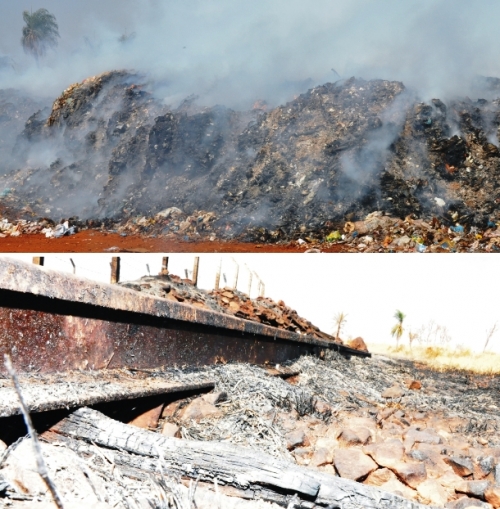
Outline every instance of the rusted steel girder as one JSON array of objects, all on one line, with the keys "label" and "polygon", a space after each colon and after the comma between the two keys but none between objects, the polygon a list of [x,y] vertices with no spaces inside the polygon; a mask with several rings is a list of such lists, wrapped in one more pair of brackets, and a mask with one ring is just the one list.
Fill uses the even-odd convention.
[{"label": "rusted steel girder", "polygon": [[0,259],[0,356],[6,353],[10,354],[17,371],[46,373],[76,369],[131,368],[153,368],[163,366],[198,366],[231,361],[258,363],[280,363],[307,354],[319,355],[326,349],[332,348],[348,354],[365,354],[339,345],[227,315],[161,299],[116,286],[90,281],[14,260]]}]

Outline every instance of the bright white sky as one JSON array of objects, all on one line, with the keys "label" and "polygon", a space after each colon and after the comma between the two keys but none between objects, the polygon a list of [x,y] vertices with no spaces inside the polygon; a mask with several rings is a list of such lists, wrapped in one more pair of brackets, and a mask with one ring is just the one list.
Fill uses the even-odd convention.
[{"label": "bright white sky", "polygon": [[[331,333],[334,328],[333,316],[341,310],[349,315],[342,338],[361,336],[368,342],[390,343],[394,341],[390,334],[396,309],[402,310],[407,316],[405,323],[406,329],[417,329],[433,320],[446,327],[452,339],[451,345],[461,345],[482,351],[488,330],[498,321],[500,330],[500,311],[496,295],[499,281],[496,255],[434,255],[304,254],[200,254],[199,288],[213,289],[217,267],[222,259],[222,272],[226,277],[228,287],[234,285],[235,261],[240,265],[238,289],[247,293],[249,279],[247,267],[256,273],[266,284],[266,295],[276,300],[282,300],[324,331]],[[74,271],[69,258],[75,262],[77,275],[109,283],[111,254],[46,254],[45,267],[68,272]],[[149,272],[153,275],[160,271],[162,254],[122,254],[121,281],[136,279]],[[170,254],[169,259],[170,273],[185,277],[185,269],[192,270],[195,254]],[[489,349],[500,352],[500,331],[491,338]],[[32,255],[19,254],[9,256],[31,262]],[[257,286],[255,276],[251,296],[256,296]],[[406,333],[402,341],[408,341]]]}]

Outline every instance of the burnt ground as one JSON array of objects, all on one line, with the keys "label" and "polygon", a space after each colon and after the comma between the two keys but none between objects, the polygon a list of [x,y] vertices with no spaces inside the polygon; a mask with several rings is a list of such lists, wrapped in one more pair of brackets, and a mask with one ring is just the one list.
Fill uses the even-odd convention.
[{"label": "burnt ground", "polygon": [[[306,356],[288,366],[288,372],[299,373],[286,379],[270,375],[269,369],[241,364],[218,365],[194,370],[156,370],[139,376],[174,381],[189,378],[191,382],[215,381],[214,394],[200,397],[195,395],[169,402],[151,423],[151,412],[146,425],[134,415],[134,424],[182,439],[229,442],[334,475],[344,477],[438,507],[499,507],[492,495],[496,483],[500,483],[499,398],[499,376],[476,375],[466,372],[436,372],[420,364],[377,356],[371,359],[345,358],[331,352],[323,360]],[[92,445],[92,452],[82,441],[79,447],[72,446],[93,476],[108,481],[101,492],[109,503],[121,507],[140,496],[154,500],[158,497],[147,478],[138,478],[136,473],[125,470],[109,461],[112,451]],[[23,471],[23,459],[15,455],[4,464],[0,474],[10,482]],[[345,460],[351,458],[351,465],[365,464],[364,470],[346,468]],[[127,423],[127,404],[124,400],[120,419]],[[29,485],[23,495],[25,501],[34,500]],[[4,487],[4,497],[10,498],[16,490]],[[59,467],[68,483],[68,469]],[[63,488],[70,494],[73,486],[69,484]],[[140,482],[147,490],[136,490]],[[28,375],[35,380],[39,375]]]},{"label": "burnt ground", "polygon": [[[120,225],[146,218],[153,220],[159,212],[176,207],[185,218],[211,214],[210,234],[223,239],[273,243],[307,237],[321,239],[347,221],[361,220],[375,210],[399,220],[409,216],[429,221],[434,217],[447,227],[461,225],[468,233],[472,227],[482,230],[496,226],[498,220],[500,157],[497,132],[500,122],[498,79],[483,79],[478,85],[477,98],[423,101],[397,81],[351,79],[317,87],[287,103],[270,110],[234,111],[223,106],[200,107],[192,97],[174,109],[154,99],[145,77],[124,71],[113,71],[71,86],[50,106],[34,111],[21,130],[19,119],[26,117],[28,103],[15,92],[2,91],[9,99],[9,108],[19,113],[0,116],[0,132],[17,133],[11,156],[1,162],[1,202],[11,212],[8,219],[49,217],[56,222],[76,215],[84,219],[111,219]],[[183,232],[180,224],[163,222],[162,234]]]}]

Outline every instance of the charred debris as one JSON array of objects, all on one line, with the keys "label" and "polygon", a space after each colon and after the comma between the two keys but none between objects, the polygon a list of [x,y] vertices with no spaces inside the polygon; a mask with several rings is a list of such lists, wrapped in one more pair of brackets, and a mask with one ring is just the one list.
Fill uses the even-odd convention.
[{"label": "charred debris", "polygon": [[[422,504],[445,508],[499,507],[500,451],[498,436],[498,378],[457,373],[440,373],[407,363],[376,356],[370,360],[354,357],[349,360],[331,351],[325,358],[303,357],[279,371],[246,364],[219,364],[199,369],[186,369],[78,371],[68,380],[34,374],[19,376],[27,401],[39,401],[48,395],[63,397],[70,409],[34,416],[49,474],[65,502],[82,503],[84,499],[99,507],[175,508],[245,507],[348,508],[352,507],[424,509]],[[14,425],[16,414],[4,421],[0,458],[0,501],[15,507],[35,507],[51,498],[38,476],[29,439],[7,440],[4,433]],[[173,391],[147,398],[126,398],[113,404],[105,399],[113,391],[147,386],[153,384],[177,387]],[[88,386],[104,403],[82,407],[79,398]],[[16,401],[10,380],[0,380],[1,401]],[[174,493],[184,503],[167,502]]]},{"label": "charred debris", "polygon": [[[500,160],[497,131],[500,125],[500,99],[495,99],[499,86],[495,79],[483,80],[481,87],[486,99],[420,100],[401,83],[392,81],[352,79],[316,87],[281,106],[271,109],[259,102],[252,111],[235,111],[222,106],[199,107],[192,96],[173,109],[154,98],[145,77],[121,70],[89,78],[71,86],[50,106],[32,113],[21,130],[18,118],[26,118],[29,103],[15,92],[1,91],[0,133],[20,131],[12,148],[12,157],[2,162],[2,204],[22,219],[49,217],[57,221],[74,215],[85,219],[84,226],[138,225],[156,234],[195,235],[263,242],[289,241],[304,238],[323,240],[349,222],[359,221],[375,211],[391,219],[437,221],[446,229],[459,227],[458,234],[496,231],[498,220]],[[2,150],[13,140],[2,135]]]},{"label": "charred debris", "polygon": [[[0,317],[4,326],[0,332],[0,354],[6,354],[5,371],[0,364],[0,506],[13,508],[54,507],[33,452],[35,446],[45,462],[45,478],[50,480],[64,507],[129,508],[145,509],[322,508],[422,509],[426,506],[456,509],[471,507],[500,508],[499,377],[461,372],[436,372],[418,363],[354,351],[327,336],[314,334],[316,329],[281,302],[253,299],[229,289],[204,293],[190,282],[169,274],[111,285],[90,281],[13,260],[0,260]],[[21,413],[31,414],[30,437],[26,437]],[[167,347],[172,344],[187,355],[177,357]],[[300,351],[287,348],[292,343],[303,345]],[[210,344],[205,340],[210,333],[216,340]]]}]

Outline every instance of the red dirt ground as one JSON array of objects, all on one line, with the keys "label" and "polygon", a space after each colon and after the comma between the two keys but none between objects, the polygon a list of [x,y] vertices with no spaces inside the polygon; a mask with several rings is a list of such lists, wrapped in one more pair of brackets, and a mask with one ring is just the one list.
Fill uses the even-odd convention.
[{"label": "red dirt ground", "polygon": [[[217,240],[212,242],[207,240],[188,242],[170,238],[154,238],[143,236],[132,236],[122,237],[118,234],[108,233],[96,230],[85,230],[71,236],[62,237],[58,239],[48,238],[40,234],[24,235],[17,237],[10,237],[0,238],[0,252],[9,253],[77,253],[104,252],[114,247],[118,248],[117,252],[135,252],[188,253],[192,252],[207,253],[239,252],[296,253],[302,253],[308,249],[305,245],[300,246],[295,243],[284,245],[247,243],[235,241],[223,241]],[[343,245],[331,245],[327,247],[320,246],[321,251],[330,252],[342,252]]]}]

